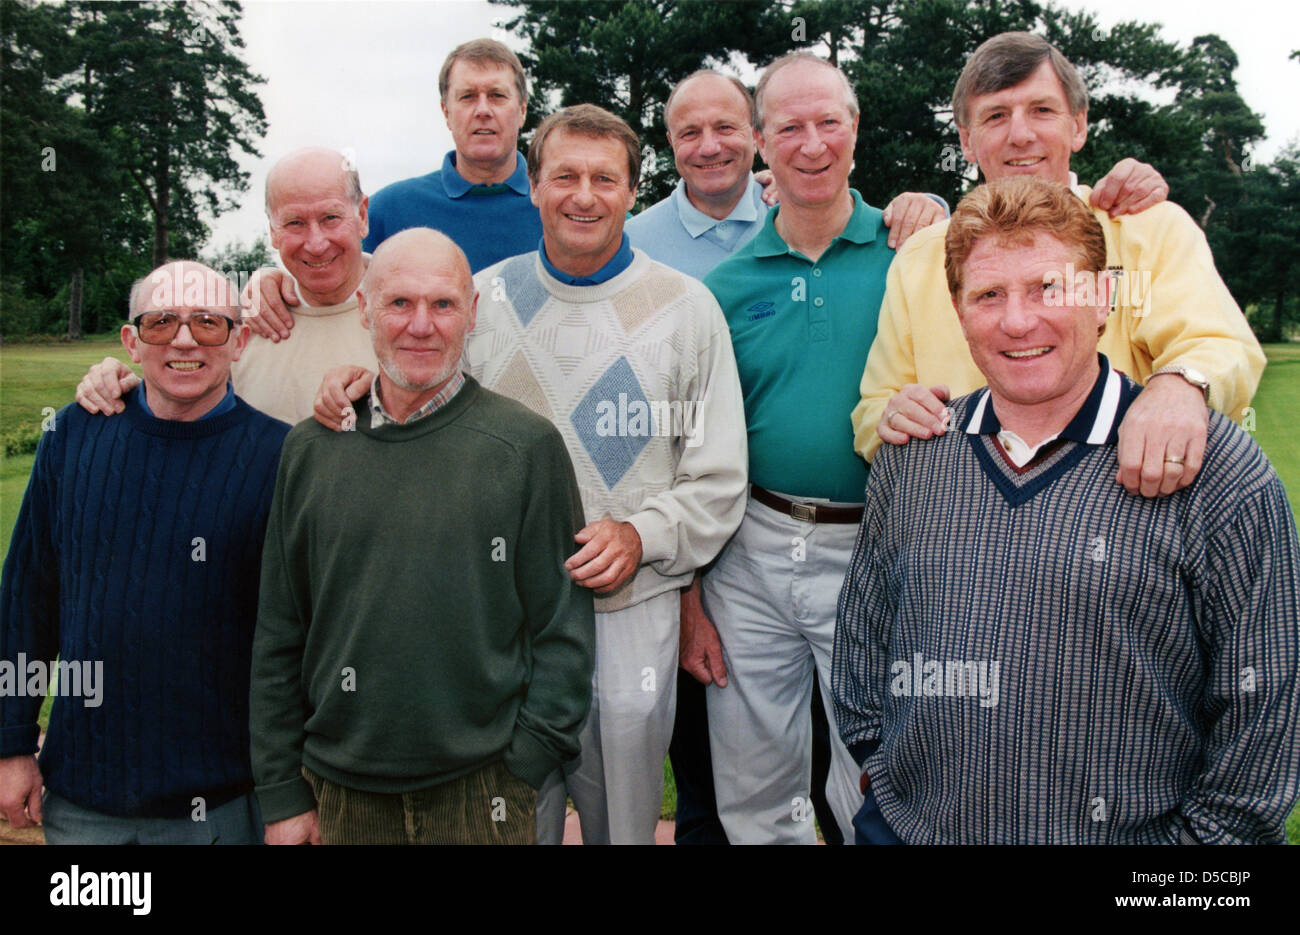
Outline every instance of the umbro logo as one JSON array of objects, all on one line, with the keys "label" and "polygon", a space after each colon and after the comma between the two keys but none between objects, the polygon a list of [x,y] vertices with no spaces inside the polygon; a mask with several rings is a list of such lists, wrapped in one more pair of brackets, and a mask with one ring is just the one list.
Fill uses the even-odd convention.
[{"label": "umbro logo", "polygon": [[746,309],[747,320],[754,321],[774,316],[776,313],[775,303],[771,302],[758,302]]}]

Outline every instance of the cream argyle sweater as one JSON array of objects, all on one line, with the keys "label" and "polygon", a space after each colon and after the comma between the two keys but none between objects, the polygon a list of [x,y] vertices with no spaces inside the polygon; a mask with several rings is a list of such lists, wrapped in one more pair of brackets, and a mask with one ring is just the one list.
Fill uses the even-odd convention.
[{"label": "cream argyle sweater", "polygon": [[508,259],[483,270],[474,278],[480,294],[477,323],[465,346],[466,370],[488,388],[523,403],[558,426],[572,458],[588,523],[606,518],[633,523],[643,542],[642,568],[614,593],[595,600],[598,613],[618,610],[689,583],[694,570],[711,561],[738,526],[744,511],[747,477],[747,445],[741,391],[727,324],[713,296],[700,282],[652,260],[637,249],[630,267],[599,286],[569,286],[546,274],[535,251]]}]

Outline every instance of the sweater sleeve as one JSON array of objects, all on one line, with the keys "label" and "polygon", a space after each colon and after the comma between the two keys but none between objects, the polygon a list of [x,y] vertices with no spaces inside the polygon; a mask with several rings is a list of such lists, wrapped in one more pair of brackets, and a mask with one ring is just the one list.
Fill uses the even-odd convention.
[{"label": "sweater sleeve", "polygon": [[888,400],[906,384],[917,382],[908,294],[902,269],[917,258],[916,247],[909,251],[906,244],[892,262],[887,275],[886,289],[878,319],[876,336],[870,348],[860,386],[861,399],[851,415],[855,451],[870,462],[882,443],[876,431]]},{"label": "sweater sleeve", "polygon": [[870,472],[866,488],[864,513],[849,566],[839,597],[832,658],[832,690],[835,720],[842,739],[860,767],[880,743],[884,701],[883,687],[889,682],[888,635],[896,609],[896,596],[891,592],[887,564],[882,555],[886,544],[885,527],[889,513],[895,474],[894,458],[883,458]]},{"label": "sweater sleeve", "polygon": [[519,710],[513,735],[503,759],[508,769],[536,789],[553,770],[579,753],[578,735],[590,707],[594,661],[594,617],[592,592],[574,583],[563,564],[572,551],[574,534],[584,525],[582,504],[570,458],[559,433],[551,428],[532,448],[525,487],[529,494],[521,525],[514,583],[524,611],[531,652],[531,674],[525,699]]},{"label": "sweater sleeve", "polygon": [[290,818],[315,808],[315,798],[301,771],[309,707],[302,679],[303,656],[311,615],[309,583],[304,566],[308,544],[294,541],[289,521],[298,502],[290,479],[301,451],[290,436],[283,451],[263,549],[258,614],[252,657],[250,707],[251,758],[256,789],[264,821],[269,823]]},{"label": "sweater sleeve", "polygon": [[1191,836],[1201,843],[1284,843],[1286,818],[1300,790],[1300,737],[1295,729],[1300,716],[1300,636],[1295,625],[1300,618],[1300,560],[1293,517],[1280,481],[1271,472],[1267,482],[1220,514],[1227,520],[1207,538],[1205,558],[1207,573],[1201,592],[1200,637],[1206,648],[1206,684],[1199,715],[1204,733],[1203,768],[1179,807]]},{"label": "sweater sleeve", "polygon": [[642,539],[642,561],[664,576],[688,574],[712,561],[738,527],[744,514],[748,473],[747,435],[742,393],[729,330],[715,298],[700,286],[696,309],[702,341],[697,354],[696,378],[683,388],[683,402],[696,402],[693,421],[677,440],[679,456],[672,488],[644,499],[639,510],[628,518]]},{"label": "sweater sleeve", "polygon": [[[1175,365],[1201,370],[1210,382],[1210,406],[1239,422],[1244,408],[1250,403],[1265,366],[1265,357],[1248,323],[1218,273],[1205,235],[1184,210],[1168,203],[1122,221],[1121,259],[1134,281],[1126,286],[1132,304],[1150,303],[1147,312],[1135,314],[1130,339],[1135,348],[1150,357],[1152,371]],[[1141,294],[1143,274],[1150,277],[1145,296]],[[1150,375],[1140,374],[1143,383]]]},{"label": "sweater sleeve", "polygon": [[[54,660],[59,650],[59,561],[54,545],[57,484],[54,475],[58,446],[67,430],[43,432],[4,564],[0,592],[3,622],[0,626],[0,665],[11,666],[14,683],[0,690],[0,759],[36,753],[39,735],[38,716],[44,697],[16,693],[17,682],[27,678],[24,666],[19,666],[19,655],[46,663]],[[60,413],[55,426],[63,420]]]}]

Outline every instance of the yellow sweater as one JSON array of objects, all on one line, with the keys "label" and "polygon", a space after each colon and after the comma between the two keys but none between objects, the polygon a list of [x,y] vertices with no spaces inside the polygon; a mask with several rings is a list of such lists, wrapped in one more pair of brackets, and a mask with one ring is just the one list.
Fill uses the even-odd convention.
[{"label": "yellow sweater", "polygon": [[[1175,364],[1200,370],[1210,382],[1210,405],[1238,422],[1256,390],[1266,359],[1244,316],[1216,271],[1205,235],[1183,209],[1167,201],[1136,215],[1111,219],[1104,210],[1092,208],[1106,236],[1108,267],[1123,267],[1118,298],[1098,347],[1117,369],[1143,384],[1155,370]],[[952,399],[976,390],[987,382],[973,362],[948,292],[944,268],[946,220],[915,234],[898,253],[890,268],[876,336],[869,353],[861,385],[861,400],[852,413],[856,451],[870,461],[881,442],[875,430],[889,399],[906,384],[947,385]],[[1086,203],[1091,190],[1081,185],[1077,190]]]}]

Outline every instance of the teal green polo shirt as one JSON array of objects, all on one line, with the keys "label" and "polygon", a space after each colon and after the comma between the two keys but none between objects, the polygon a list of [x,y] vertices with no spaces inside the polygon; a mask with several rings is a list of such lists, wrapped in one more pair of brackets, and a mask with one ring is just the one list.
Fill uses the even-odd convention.
[{"label": "teal green polo shirt", "polygon": [[815,263],[789,247],[774,229],[779,209],[769,213],[761,232],[729,259],[718,265],[703,281],[717,298],[729,324],[743,392],[748,431],[750,478],[753,483],[787,495],[862,503],[868,468],[854,450],[850,415],[860,398],[859,388],[867,355],[876,333],[878,316],[893,255],[879,209],[866,205],[857,191],[850,191],[855,206],[848,225]]}]

